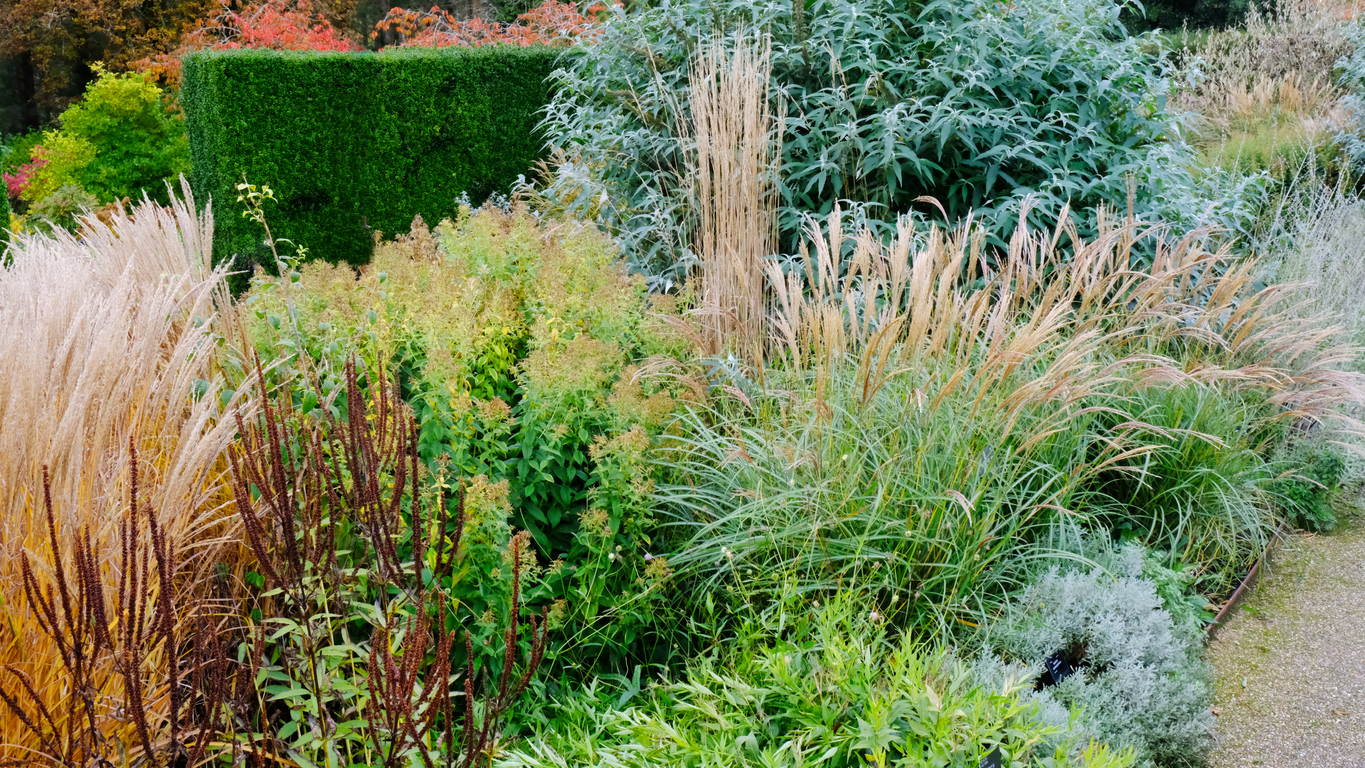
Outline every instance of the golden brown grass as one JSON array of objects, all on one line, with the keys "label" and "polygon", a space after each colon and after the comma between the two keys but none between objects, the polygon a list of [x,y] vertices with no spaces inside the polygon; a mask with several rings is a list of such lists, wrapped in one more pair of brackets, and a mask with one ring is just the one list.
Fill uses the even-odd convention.
[{"label": "golden brown grass", "polygon": [[1179,108],[1197,115],[1191,140],[1204,149],[1209,165],[1271,170],[1276,176],[1284,176],[1309,149],[1325,153],[1332,134],[1344,126],[1349,119],[1340,102],[1343,94],[1335,85],[1334,63],[1352,49],[1343,20],[1343,3],[1294,0],[1276,4],[1271,10],[1253,7],[1241,27],[1192,36],[1187,33],[1177,55],[1185,71],[1180,79],[1193,84],[1178,90],[1174,100]]},{"label": "golden brown grass", "polygon": [[[784,274],[776,263],[767,267],[772,303],[768,359],[797,370],[829,371],[840,359],[857,358],[865,400],[891,375],[929,360],[949,364],[939,389],[924,394],[940,403],[961,390],[981,402],[994,389],[1008,425],[1028,406],[1055,405],[1060,415],[1090,395],[1116,391],[1114,382],[1129,381],[1136,387],[1192,383],[1254,389],[1281,409],[1280,418],[1326,422],[1348,433],[1361,433],[1361,426],[1342,407],[1365,403],[1365,377],[1348,370],[1360,351],[1339,341],[1339,328],[1285,298],[1297,290],[1295,285],[1256,287],[1261,270],[1254,260],[1232,260],[1226,250],[1207,251],[1208,231],[1196,230],[1176,239],[1162,229],[1100,215],[1100,234],[1087,242],[1065,224],[1050,232],[1017,231],[1006,250],[990,263],[970,223],[950,234],[934,229],[922,240],[904,220],[894,241],[884,244],[865,231],[854,237],[853,257],[841,274],[837,255],[845,239],[837,208],[824,233],[812,222],[805,268]],[[1047,364],[1036,377],[1022,385],[1014,374],[1026,360],[1046,359]],[[1136,269],[1136,245],[1145,239],[1156,243],[1151,267]]]},{"label": "golden brown grass", "polygon": [[684,124],[696,146],[687,168],[697,219],[693,248],[700,256],[701,306],[698,311],[705,353],[735,352],[754,362],[761,356],[764,316],[763,263],[776,250],[777,194],[773,164],[780,155],[780,132],[769,99],[770,39],[758,33],[750,36],[741,30],[729,52],[719,38],[699,48],[690,65],[691,126]]},{"label": "golden brown grass", "polygon": [[[215,363],[219,341],[209,322],[225,302],[222,273],[209,270],[212,217],[195,213],[192,201],[178,201],[168,210],[147,202],[102,224],[91,216],[80,239],[69,234],[20,236],[9,252],[13,263],[0,273],[0,472],[0,592],[5,620],[0,625],[0,662],[30,676],[48,705],[59,705],[67,695],[56,650],[36,626],[17,575],[20,552],[26,552],[45,582],[52,583],[52,558],[42,514],[42,474],[49,467],[58,536],[67,547],[87,527],[112,585],[118,525],[129,507],[130,445],[137,450],[140,498],[157,512],[184,563],[182,578],[191,581],[213,562],[215,546],[227,536],[225,451],[236,429],[224,410],[237,407],[238,395],[223,404]],[[0,759],[38,760],[15,717],[0,717]],[[127,728],[111,709],[107,735],[132,744]],[[165,691],[152,687],[152,710],[165,709]],[[119,690],[102,692],[117,699]]]}]

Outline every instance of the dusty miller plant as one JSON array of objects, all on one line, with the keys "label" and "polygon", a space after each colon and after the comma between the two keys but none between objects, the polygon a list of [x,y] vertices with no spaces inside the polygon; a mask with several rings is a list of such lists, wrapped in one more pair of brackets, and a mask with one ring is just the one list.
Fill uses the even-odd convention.
[{"label": "dusty miller plant", "polygon": [[1035,693],[1046,711],[1049,700],[1082,711],[1076,725],[1092,737],[1116,747],[1134,747],[1142,765],[1186,765],[1207,751],[1213,726],[1211,669],[1201,656],[1201,636],[1194,622],[1175,622],[1151,582],[1141,578],[1147,559],[1139,546],[1127,546],[1114,552],[1107,569],[1067,570],[1054,566],[1016,596],[1001,623],[990,633],[990,644],[1008,657],[1042,670],[1044,661],[1058,653],[1077,671],[1057,684]]}]

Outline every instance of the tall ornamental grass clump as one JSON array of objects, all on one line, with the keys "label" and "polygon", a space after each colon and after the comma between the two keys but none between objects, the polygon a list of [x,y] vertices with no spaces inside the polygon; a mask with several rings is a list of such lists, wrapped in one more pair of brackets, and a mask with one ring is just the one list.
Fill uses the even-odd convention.
[{"label": "tall ornamental grass clump", "polygon": [[1335,330],[1333,343],[1365,347],[1365,315],[1358,311],[1365,299],[1365,254],[1362,250],[1365,234],[1365,204],[1344,184],[1332,186],[1320,185],[1298,198],[1288,200],[1279,212],[1279,227],[1287,234],[1266,259],[1276,282],[1290,286],[1286,304],[1299,316],[1325,318]]},{"label": "tall ornamental grass clump", "polygon": [[[53,585],[55,562],[76,546],[78,531],[100,556],[91,561],[103,586],[113,587],[120,528],[136,480],[141,503],[157,511],[166,542],[177,554],[178,572],[167,576],[192,581],[204,578],[230,536],[225,453],[236,429],[230,417],[240,399],[224,389],[215,327],[232,329],[222,309],[224,275],[209,268],[210,215],[197,213],[188,196],[165,208],[148,202],[114,216],[108,226],[90,217],[81,240],[67,233],[15,235],[0,275],[0,360],[6,361],[0,383],[0,586],[6,620],[0,623],[0,666],[27,677],[42,703],[55,708],[73,694],[63,683],[63,648],[42,627],[40,616],[26,606],[21,566],[26,552],[33,572],[44,584]],[[18,717],[0,716],[0,758],[25,760],[40,746]],[[105,734],[134,744],[131,720],[124,720],[118,731]],[[161,697],[148,702],[155,717],[164,717],[169,701]],[[148,664],[159,664],[163,649],[149,652]],[[124,683],[113,679],[107,693],[114,696]],[[17,682],[12,676],[3,681],[8,691]],[[209,324],[216,315],[227,325]]]},{"label": "tall ornamental grass clump", "polygon": [[700,310],[704,354],[720,354],[723,340],[732,339],[745,358],[754,359],[761,355],[763,312],[762,264],[777,246],[777,191],[775,161],[781,146],[773,146],[780,129],[769,98],[771,63],[770,42],[759,34],[751,39],[739,34],[732,53],[718,39],[696,53],[689,64],[691,121],[680,128],[696,147],[687,162],[698,219],[693,245],[699,254]]},{"label": "tall ornamental grass clump", "polygon": [[[542,193],[548,208],[597,217],[614,233],[635,270],[677,283],[699,254],[693,244],[699,222],[686,172],[690,143],[689,59],[715,37],[729,49],[754,30],[771,37],[771,91],[774,108],[785,111],[780,143],[780,251],[795,253],[807,213],[828,215],[836,199],[856,208],[880,235],[893,232],[898,217],[911,211],[955,225],[972,212],[997,247],[1009,240],[1025,198],[1033,197],[1028,219],[1037,227],[1055,218],[1068,200],[1076,211],[1103,203],[1142,214],[1194,224],[1214,202],[1236,198],[1205,196],[1187,168],[1193,155],[1175,143],[1176,115],[1168,110],[1155,54],[1119,24],[1120,7],[1107,0],[1061,0],[1008,4],[985,0],[904,4],[883,0],[720,2],[679,0],[631,14],[616,10],[599,39],[566,52],[542,126],[560,161]],[[1215,208],[1214,219],[1234,227],[1244,212],[1233,203]],[[925,195],[937,198],[943,210],[918,200]]]},{"label": "tall ornamental grass clump", "polygon": [[1288,0],[1258,8],[1253,4],[1242,21],[1230,28],[1180,37],[1181,46],[1172,56],[1176,69],[1174,102],[1192,117],[1185,138],[1202,152],[1204,166],[1236,169],[1248,172],[1263,171],[1289,187],[1279,193],[1290,194],[1307,165],[1313,172],[1335,174],[1346,169],[1337,137],[1351,122],[1337,79],[1337,63],[1356,49],[1356,23],[1343,17],[1344,7],[1307,0]]},{"label": "tall ornamental grass clump", "polygon": [[[669,473],[654,498],[674,531],[672,565],[710,588],[694,594],[737,608],[741,600],[769,598],[785,575],[816,595],[852,582],[875,588],[882,613],[931,632],[987,622],[1034,543],[1055,526],[1116,528],[1199,568],[1203,590],[1222,590],[1263,547],[1273,521],[1266,486],[1272,475],[1257,437],[1278,423],[1315,423],[1358,434],[1360,425],[1343,407],[1363,401],[1365,378],[1342,368],[1352,350],[1330,344],[1331,333],[1284,310],[1282,287],[1257,289],[1255,263],[1228,263],[1225,253],[1210,253],[1200,232],[1177,237],[1116,222],[1090,241],[1063,227],[1047,233],[1020,229],[992,268],[984,257],[984,237],[959,233],[920,239],[906,222],[897,240],[885,245],[866,231],[846,239],[836,215],[825,232],[812,227],[810,259],[769,273],[772,296],[768,365],[760,372],[737,371],[705,408],[690,407],[657,454]],[[1154,263],[1147,271],[1127,268],[1141,238],[1153,238]],[[1054,247],[1063,236],[1074,243],[1069,259]]]}]

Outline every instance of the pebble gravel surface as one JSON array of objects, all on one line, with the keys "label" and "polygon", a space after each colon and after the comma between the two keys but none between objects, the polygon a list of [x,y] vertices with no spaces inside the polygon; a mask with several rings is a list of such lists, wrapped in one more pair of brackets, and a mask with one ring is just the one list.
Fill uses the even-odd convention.
[{"label": "pebble gravel surface", "polygon": [[1209,759],[1210,768],[1365,768],[1365,522],[1356,516],[1330,535],[1293,534],[1276,551],[1269,570],[1210,647],[1210,658],[1217,671],[1215,747]]}]

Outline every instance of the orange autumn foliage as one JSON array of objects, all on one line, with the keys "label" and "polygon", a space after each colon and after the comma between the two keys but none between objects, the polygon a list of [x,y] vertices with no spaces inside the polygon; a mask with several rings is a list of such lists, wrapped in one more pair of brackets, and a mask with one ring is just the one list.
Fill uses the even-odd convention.
[{"label": "orange autumn foliage", "polygon": [[243,3],[235,7],[231,0],[224,0],[216,14],[198,21],[194,27],[182,37],[179,47],[170,53],[144,59],[135,64],[137,69],[161,79],[170,87],[179,87],[181,59],[186,53],[205,49],[224,50],[242,48],[256,48],[284,50],[341,51],[359,51],[363,48],[354,41],[346,38],[310,0],[267,0],[263,2]]},{"label": "orange autumn foliage", "polygon": [[560,3],[555,0],[546,0],[543,4],[518,16],[518,21],[511,24],[501,24],[480,19],[460,20],[447,11],[433,6],[430,11],[416,11],[394,8],[377,25],[370,37],[375,38],[382,32],[388,32],[397,38],[396,47],[438,47],[507,44],[526,46],[537,44],[565,47],[594,38],[600,33],[600,16],[608,6],[597,3],[580,12],[575,2]]}]

